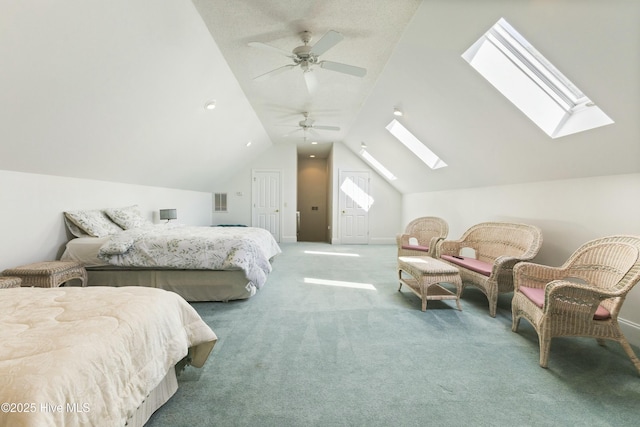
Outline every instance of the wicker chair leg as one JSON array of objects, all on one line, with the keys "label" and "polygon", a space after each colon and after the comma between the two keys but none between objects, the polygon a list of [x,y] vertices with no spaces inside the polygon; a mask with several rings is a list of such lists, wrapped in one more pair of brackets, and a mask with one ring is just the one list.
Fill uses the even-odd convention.
[{"label": "wicker chair leg", "polygon": [[489,302],[489,312],[490,316],[495,318],[496,317],[497,309],[497,292],[495,295],[492,293],[488,292],[487,295]]},{"label": "wicker chair leg", "polygon": [[517,313],[512,312],[512,330],[513,332],[517,332],[518,330],[520,321],[520,317],[515,314]]},{"label": "wicker chair leg", "polygon": [[543,334],[539,336],[540,356],[540,366],[547,369],[548,363],[548,359],[551,341],[551,340]]},{"label": "wicker chair leg", "polygon": [[627,341],[623,336],[619,341],[625,352],[629,357],[636,368],[638,372],[639,376],[640,374],[640,361]]}]

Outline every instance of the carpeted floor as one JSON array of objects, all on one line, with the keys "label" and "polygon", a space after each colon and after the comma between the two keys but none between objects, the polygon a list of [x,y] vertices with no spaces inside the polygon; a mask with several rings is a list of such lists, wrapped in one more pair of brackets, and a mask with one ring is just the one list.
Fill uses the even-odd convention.
[{"label": "carpeted floor", "polygon": [[426,312],[420,311],[420,299],[408,290],[398,291],[395,245],[344,246],[313,243],[282,244],[283,253],[274,260],[273,271],[264,287],[250,300],[225,303],[196,303],[192,304],[220,338],[204,369],[188,368],[179,378],[180,388],[174,397],[154,414],[147,426],[517,426],[636,426],[640,415],[640,376],[616,342],[600,348],[593,339],[565,338],[553,340],[548,369],[539,368],[537,335],[524,319],[517,334],[511,331],[510,294],[500,297],[497,318],[489,317],[487,300],[477,289],[466,289],[460,312],[453,302],[430,301]]}]

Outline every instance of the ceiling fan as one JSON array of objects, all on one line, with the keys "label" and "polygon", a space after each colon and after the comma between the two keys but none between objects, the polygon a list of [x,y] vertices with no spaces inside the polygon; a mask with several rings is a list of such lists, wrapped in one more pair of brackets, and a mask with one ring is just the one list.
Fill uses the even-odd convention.
[{"label": "ceiling fan", "polygon": [[296,132],[303,131],[305,139],[308,131],[317,130],[339,131],[340,127],[336,126],[322,125],[314,125],[315,121],[309,117],[309,112],[303,112],[304,119],[298,123],[298,129],[295,130],[284,135],[282,135],[286,137],[291,135]]},{"label": "ceiling fan", "polygon": [[345,36],[333,30],[330,30],[312,46],[308,45],[313,35],[308,31],[304,31],[299,34],[304,45],[296,47],[291,52],[259,42],[250,42],[249,46],[279,53],[292,59],[294,64],[288,64],[275,69],[254,78],[257,81],[265,80],[280,73],[298,66],[302,68],[305,81],[309,93],[313,93],[317,85],[316,77],[312,72],[312,66],[317,65],[322,68],[358,77],[364,77],[367,71],[366,69],[342,63],[330,61],[320,60],[319,57],[342,40]]}]

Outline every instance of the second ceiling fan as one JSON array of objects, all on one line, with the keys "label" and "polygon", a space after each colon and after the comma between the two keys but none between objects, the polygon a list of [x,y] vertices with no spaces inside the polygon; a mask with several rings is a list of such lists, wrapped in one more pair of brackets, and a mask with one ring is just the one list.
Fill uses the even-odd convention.
[{"label": "second ceiling fan", "polygon": [[302,112],[304,119],[298,123],[297,129],[282,136],[286,137],[291,135],[297,132],[302,131],[304,135],[304,139],[306,139],[308,131],[318,130],[335,131],[339,131],[341,127],[329,125],[315,125],[315,120],[311,119],[308,112]]},{"label": "second ceiling fan", "polygon": [[364,77],[367,71],[366,69],[342,63],[322,60],[318,57],[344,39],[343,35],[331,29],[313,45],[309,45],[312,35],[309,31],[304,31],[300,33],[301,40],[304,44],[295,48],[291,52],[259,42],[250,42],[249,46],[265,50],[273,51],[279,53],[292,59],[294,63],[285,65],[258,76],[253,79],[257,81],[265,80],[273,76],[285,71],[299,66],[303,71],[306,86],[309,93],[314,93],[317,86],[316,76],[312,72],[312,67],[317,65],[322,68],[358,77]]}]

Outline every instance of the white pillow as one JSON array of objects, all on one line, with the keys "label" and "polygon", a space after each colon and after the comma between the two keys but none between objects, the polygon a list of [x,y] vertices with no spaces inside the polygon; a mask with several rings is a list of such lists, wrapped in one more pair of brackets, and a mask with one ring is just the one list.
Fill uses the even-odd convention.
[{"label": "white pillow", "polygon": [[152,224],[148,219],[144,218],[140,212],[138,205],[134,205],[129,207],[117,208],[113,208],[105,209],[104,211],[111,220],[122,228],[126,230],[134,228],[138,228]]},{"label": "white pillow", "polygon": [[64,212],[65,217],[88,235],[96,237],[102,237],[120,232],[123,230],[108,218],[102,210],[89,210],[87,211],[70,211]]}]

